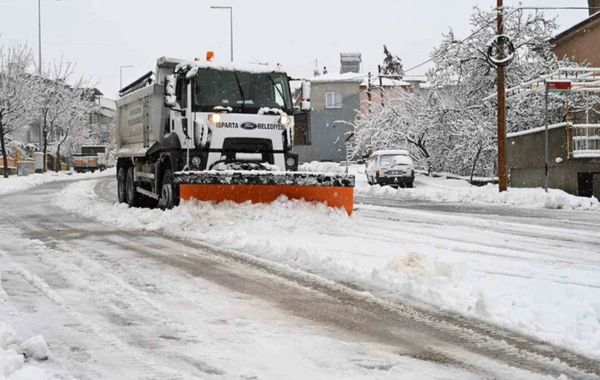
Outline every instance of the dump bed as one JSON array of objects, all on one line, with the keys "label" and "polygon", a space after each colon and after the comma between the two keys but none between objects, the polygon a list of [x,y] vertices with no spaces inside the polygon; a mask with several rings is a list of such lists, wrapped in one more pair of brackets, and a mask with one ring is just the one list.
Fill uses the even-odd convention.
[{"label": "dump bed", "polygon": [[145,155],[147,150],[156,143],[160,143],[164,134],[165,122],[168,111],[164,104],[164,87],[157,84],[152,84],[128,94],[117,100],[117,121],[116,125],[117,131],[117,157],[140,157]]}]

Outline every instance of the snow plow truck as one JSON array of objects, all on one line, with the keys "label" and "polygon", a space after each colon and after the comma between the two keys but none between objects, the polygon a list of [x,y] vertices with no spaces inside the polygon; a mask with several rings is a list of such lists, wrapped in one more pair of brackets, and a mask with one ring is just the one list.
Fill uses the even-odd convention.
[{"label": "snow plow truck", "polygon": [[201,201],[270,202],[282,195],[292,199],[323,202],[332,207],[342,207],[350,214],[353,208],[354,176],[339,174],[298,172],[298,155],[293,153],[294,114],[308,111],[310,107],[308,82],[302,83],[303,97],[302,107],[294,107],[287,74],[278,67],[248,64],[218,63],[208,59],[191,61],[162,57],[157,60],[156,71],[148,73],[120,90],[117,102],[117,174],[118,200],[132,206],[146,206],[167,209],[177,206],[180,200],[196,199]]}]

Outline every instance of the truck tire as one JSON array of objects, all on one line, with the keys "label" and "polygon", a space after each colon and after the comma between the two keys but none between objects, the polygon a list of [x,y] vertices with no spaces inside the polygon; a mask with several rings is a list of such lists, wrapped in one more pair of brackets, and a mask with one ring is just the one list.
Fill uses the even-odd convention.
[{"label": "truck tire", "polygon": [[136,184],[134,181],[134,167],[129,167],[127,171],[126,182],[126,198],[127,204],[131,207],[136,207],[139,202],[139,196],[136,190]]},{"label": "truck tire", "polygon": [[127,171],[126,167],[121,166],[118,170],[117,177],[117,188],[118,202],[120,203],[124,203],[127,201],[126,192],[126,185]]},{"label": "truck tire", "polygon": [[177,201],[178,199],[173,182],[173,175],[171,170],[167,169],[164,173],[162,183],[160,195],[158,203],[159,208],[164,209],[171,209],[178,203]]}]

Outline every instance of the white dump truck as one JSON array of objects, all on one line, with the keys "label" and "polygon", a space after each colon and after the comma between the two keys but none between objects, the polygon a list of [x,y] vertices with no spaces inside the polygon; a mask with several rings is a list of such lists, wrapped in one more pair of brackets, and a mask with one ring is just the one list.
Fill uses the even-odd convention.
[{"label": "white dump truck", "polygon": [[107,167],[106,146],[102,145],[86,145],[81,147],[80,152],[73,154],[73,169],[77,172],[87,172],[89,171],[94,172],[97,170],[104,171]]},{"label": "white dump truck", "polygon": [[351,213],[354,178],[347,175],[304,173],[297,172],[298,156],[292,152],[295,113],[307,111],[310,107],[308,86],[303,85],[304,99],[302,109],[294,107],[287,74],[279,68],[260,65],[191,61],[162,57],[157,60],[156,72],[150,72],[121,90],[117,102],[117,173],[119,201],[134,206],[142,204],[155,204],[162,208],[171,208],[182,199],[270,202],[281,195],[313,201],[322,201],[334,207],[344,207]]}]

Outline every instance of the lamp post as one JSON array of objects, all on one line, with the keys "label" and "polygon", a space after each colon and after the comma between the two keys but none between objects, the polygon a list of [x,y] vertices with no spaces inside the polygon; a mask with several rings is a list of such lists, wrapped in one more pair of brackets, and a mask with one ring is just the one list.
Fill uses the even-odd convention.
[{"label": "lamp post", "polygon": [[233,15],[232,17],[233,11],[231,6],[212,6],[209,8],[214,9],[225,9],[229,10],[230,14],[230,48],[231,50],[230,55],[230,59],[233,63]]},{"label": "lamp post", "polygon": [[[42,40],[41,17],[41,0],[38,0],[38,73],[41,78],[42,75]],[[40,148],[43,141],[43,135],[42,126],[43,120],[40,114],[39,129],[39,140]],[[62,1],[60,0],[54,0],[57,1]],[[45,156],[44,159],[45,162]],[[45,169],[45,164],[44,167]]]},{"label": "lamp post", "polygon": [[134,66],[130,65],[123,65],[125,66],[120,66],[120,85],[119,89],[120,91],[123,87],[122,82],[122,72],[123,68],[131,68]]}]

